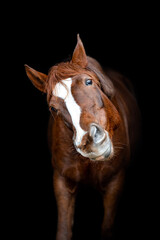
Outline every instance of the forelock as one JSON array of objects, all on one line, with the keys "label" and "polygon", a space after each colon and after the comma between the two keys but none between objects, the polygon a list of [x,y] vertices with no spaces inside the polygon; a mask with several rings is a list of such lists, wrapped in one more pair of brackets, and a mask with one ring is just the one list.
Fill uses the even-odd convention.
[{"label": "forelock", "polygon": [[50,97],[51,99],[53,88],[54,90],[55,85],[65,79],[74,77],[75,76],[79,74],[87,74],[92,77],[94,76],[94,78],[95,82],[99,85],[100,84],[96,75],[93,71],[89,70],[90,69],[80,67],[78,64],[74,64],[71,62],[64,62],[57,64],[50,68],[48,75],[47,84],[46,83],[47,100],[49,101]]}]

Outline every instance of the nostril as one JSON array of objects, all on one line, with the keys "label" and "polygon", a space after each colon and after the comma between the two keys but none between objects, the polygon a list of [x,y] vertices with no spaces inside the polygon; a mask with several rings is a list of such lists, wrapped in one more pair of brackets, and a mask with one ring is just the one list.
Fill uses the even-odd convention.
[{"label": "nostril", "polygon": [[92,136],[93,141],[95,144],[99,144],[102,143],[103,139],[104,141],[105,136],[105,132],[98,124],[92,123],[90,126],[89,134],[91,138]]}]

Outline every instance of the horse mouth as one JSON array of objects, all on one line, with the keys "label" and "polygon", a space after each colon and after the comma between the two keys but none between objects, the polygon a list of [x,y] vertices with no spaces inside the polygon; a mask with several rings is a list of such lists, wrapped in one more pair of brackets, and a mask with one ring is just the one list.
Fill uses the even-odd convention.
[{"label": "horse mouth", "polygon": [[79,149],[76,149],[77,151],[78,152],[83,156],[90,159],[90,160],[95,161],[103,161],[108,160],[111,156],[113,152],[113,147],[111,141],[107,141],[107,143],[105,147],[103,146],[104,147],[103,150],[94,152],[93,151],[89,152],[88,153],[83,151]]},{"label": "horse mouth", "polygon": [[100,155],[93,158],[90,158],[90,160],[97,161],[103,161],[108,160],[111,155],[112,151],[112,147],[111,143],[110,143],[107,149],[108,150],[103,151],[105,152]]}]

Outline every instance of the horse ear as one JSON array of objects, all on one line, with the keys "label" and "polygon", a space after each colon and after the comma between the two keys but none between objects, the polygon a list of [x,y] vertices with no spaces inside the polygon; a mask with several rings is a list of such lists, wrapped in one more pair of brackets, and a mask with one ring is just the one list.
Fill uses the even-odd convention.
[{"label": "horse ear", "polygon": [[44,92],[46,92],[45,87],[46,81],[48,76],[47,75],[37,71],[27,65],[25,65],[25,69],[28,77],[36,88],[41,91]]},{"label": "horse ear", "polygon": [[79,36],[79,33],[77,36],[77,44],[73,53],[72,60],[72,62],[77,64],[84,68],[85,67],[86,67],[88,63],[87,58],[87,56],[82,42]]}]

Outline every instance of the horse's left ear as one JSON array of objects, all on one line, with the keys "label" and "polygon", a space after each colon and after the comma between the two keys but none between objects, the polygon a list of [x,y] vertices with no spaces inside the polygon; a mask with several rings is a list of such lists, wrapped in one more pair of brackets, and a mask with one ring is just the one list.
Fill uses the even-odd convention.
[{"label": "horse's left ear", "polygon": [[25,69],[28,77],[36,88],[41,91],[44,92],[46,92],[46,87],[45,89],[46,83],[46,81],[48,77],[46,74],[39,72],[32,68],[27,65],[25,65]]},{"label": "horse's left ear", "polygon": [[84,68],[85,67],[86,67],[88,63],[87,58],[87,56],[82,42],[79,36],[79,33],[77,36],[77,44],[73,53],[72,60],[72,62],[77,64]]}]

